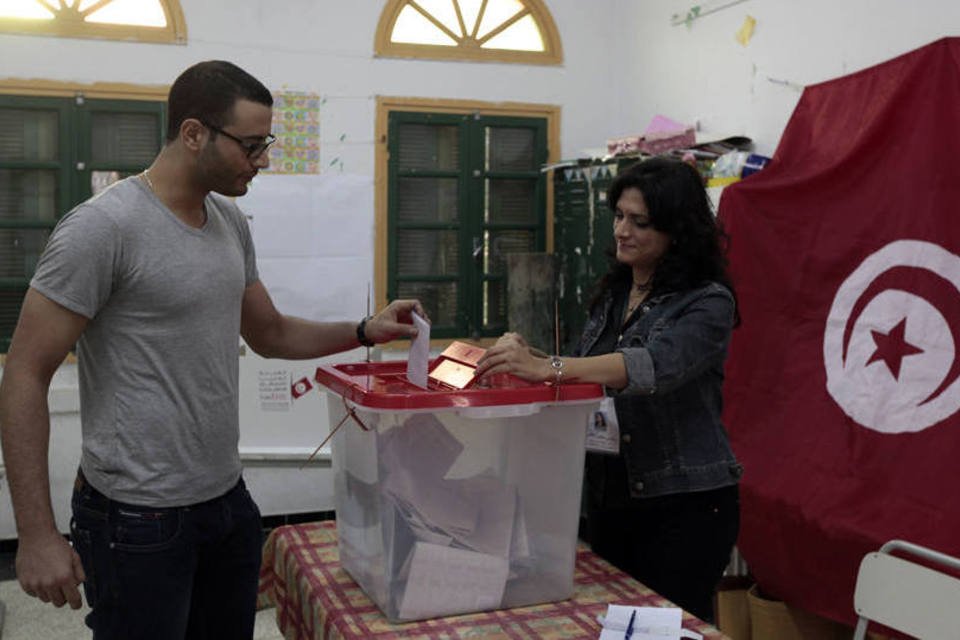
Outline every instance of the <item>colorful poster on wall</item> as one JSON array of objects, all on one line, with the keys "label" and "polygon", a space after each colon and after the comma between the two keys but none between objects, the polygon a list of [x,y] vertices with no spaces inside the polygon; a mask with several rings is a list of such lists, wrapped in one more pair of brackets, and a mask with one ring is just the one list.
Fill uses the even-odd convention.
[{"label": "colorful poster on wall", "polygon": [[270,148],[270,167],[264,173],[283,174],[318,174],[320,155],[320,133],[319,112],[321,101],[320,95],[311,93],[282,91],[273,93],[274,100],[272,130],[278,141]]}]

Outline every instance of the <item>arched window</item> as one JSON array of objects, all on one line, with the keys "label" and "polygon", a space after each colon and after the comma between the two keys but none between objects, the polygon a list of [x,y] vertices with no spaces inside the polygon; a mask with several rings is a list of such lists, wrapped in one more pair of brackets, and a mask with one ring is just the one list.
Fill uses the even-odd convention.
[{"label": "arched window", "polygon": [[186,27],[178,0],[4,0],[0,5],[0,31],[10,33],[46,35],[67,37],[96,38],[182,44],[186,42]]},{"label": "arched window", "polygon": [[559,35],[547,9],[541,0],[390,0],[382,12],[376,35],[375,52],[378,56],[506,62],[533,64],[561,64],[562,50]]}]

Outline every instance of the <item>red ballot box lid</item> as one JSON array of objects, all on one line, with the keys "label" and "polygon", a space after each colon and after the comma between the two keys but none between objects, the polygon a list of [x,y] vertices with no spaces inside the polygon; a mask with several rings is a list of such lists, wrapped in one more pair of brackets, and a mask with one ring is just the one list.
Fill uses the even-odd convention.
[{"label": "red ballot box lid", "polygon": [[548,383],[530,383],[510,375],[498,376],[492,386],[479,386],[470,373],[470,380],[465,388],[457,388],[434,377],[433,372],[452,363],[462,368],[471,365],[441,356],[431,361],[427,390],[417,386],[406,379],[406,361],[366,362],[318,366],[314,380],[333,392],[364,407],[386,410],[411,410],[483,407],[537,403],[544,404],[574,403],[597,400],[604,396],[601,385],[590,383],[565,383],[558,386]]}]

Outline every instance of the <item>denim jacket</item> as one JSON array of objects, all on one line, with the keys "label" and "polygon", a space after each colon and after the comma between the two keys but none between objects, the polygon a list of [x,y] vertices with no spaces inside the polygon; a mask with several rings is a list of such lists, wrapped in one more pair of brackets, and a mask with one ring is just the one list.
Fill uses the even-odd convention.
[{"label": "denim jacket", "polygon": [[[731,449],[726,432],[721,422],[723,367],[735,318],[734,300],[730,291],[722,285],[711,282],[692,290],[659,295],[644,302],[639,316],[620,337],[616,350],[624,355],[627,373],[627,386],[621,390],[606,390],[614,399],[620,432],[620,450],[625,462],[631,496],[638,498],[713,489],[736,484],[743,471]],[[601,355],[591,352],[607,323],[621,321],[611,317],[614,304],[614,292],[608,292],[605,299],[595,307],[587,323],[574,355]]]}]

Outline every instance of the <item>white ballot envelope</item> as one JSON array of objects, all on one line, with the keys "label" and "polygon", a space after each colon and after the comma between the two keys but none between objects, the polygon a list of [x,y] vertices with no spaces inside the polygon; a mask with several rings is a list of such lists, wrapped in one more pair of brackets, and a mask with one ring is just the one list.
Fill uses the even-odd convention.
[{"label": "white ballot envelope", "polygon": [[412,553],[409,575],[400,606],[399,618],[412,619],[450,615],[471,611],[494,609],[500,605],[508,574],[508,559],[500,557],[449,547],[417,542]]},{"label": "white ballot envelope", "polygon": [[414,338],[409,351],[407,366],[407,379],[413,384],[422,388],[427,388],[430,341],[430,324],[423,319],[415,312],[411,312],[413,324],[418,330],[418,335]]}]

